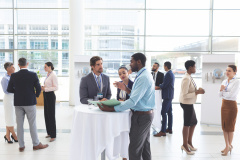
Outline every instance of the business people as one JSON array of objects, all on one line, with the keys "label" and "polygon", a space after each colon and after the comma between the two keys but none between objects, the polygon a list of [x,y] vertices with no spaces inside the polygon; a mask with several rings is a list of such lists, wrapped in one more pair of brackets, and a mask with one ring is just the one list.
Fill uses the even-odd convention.
[{"label": "business people", "polygon": [[226,145],[225,149],[220,152],[222,152],[222,156],[227,156],[229,151],[230,151],[230,155],[233,148],[232,143],[235,126],[237,115],[238,110],[237,106],[237,102],[236,102],[240,87],[240,81],[236,79],[237,67],[234,65],[229,65],[226,70],[226,73],[227,79],[223,81],[220,90],[219,95],[222,99],[221,116],[222,128]]},{"label": "business people", "polygon": [[[28,64],[26,59],[21,57],[18,61],[20,69],[21,70],[17,72],[12,74],[9,83],[7,90],[8,92],[13,93],[14,93],[14,103],[16,115],[17,125],[17,132],[19,143],[19,152],[23,152],[25,148],[24,137],[24,127],[23,129],[25,114],[26,114],[28,120],[33,146],[33,150],[43,149],[47,147],[48,147],[48,145],[44,145],[39,142],[37,131],[36,120],[36,97],[39,97],[39,95],[41,91],[41,87],[36,73],[28,71],[27,66],[28,68]],[[36,92],[35,94],[35,90],[36,88]]]},{"label": "business people", "polygon": [[[174,87],[175,77],[171,70],[171,63],[169,62],[165,62],[164,64],[164,68],[166,72],[166,74],[164,77],[163,83],[159,85],[159,89],[160,87],[162,90],[162,99],[163,99],[161,115],[162,115],[162,127],[160,132],[153,136],[157,137],[166,136],[166,133],[168,133],[172,134],[172,125],[173,121],[172,110],[172,100],[174,96]],[[168,127],[166,130],[167,122],[167,114],[168,116]]]},{"label": "business people", "polygon": [[[118,69],[119,76],[122,81],[120,82],[122,82],[130,89],[132,89],[133,83],[129,78],[128,71],[129,70],[125,67],[123,66]],[[121,90],[118,87],[117,92],[117,100],[122,101],[124,101],[129,99],[129,96],[125,91]]]},{"label": "business people", "polygon": [[193,74],[197,71],[196,70],[195,62],[191,60],[189,60],[185,62],[185,67],[187,71],[185,75],[182,80],[181,86],[180,99],[180,104],[183,110],[184,121],[183,132],[182,130],[183,136],[183,144],[180,148],[185,151],[187,154],[192,155],[195,153],[190,151],[195,151],[198,149],[194,147],[192,143],[192,139],[195,127],[197,124],[197,120],[193,104],[196,103],[198,93],[199,94],[203,94],[206,92],[201,88],[197,89],[197,85],[196,84],[191,76]]},{"label": "business people", "polygon": [[159,90],[160,89],[159,85],[163,83],[164,75],[163,73],[158,71],[160,65],[158,64],[160,63],[155,62],[152,67],[152,73],[155,84],[155,90]]},{"label": "business people", "polygon": [[83,104],[88,104],[88,99],[94,99],[94,97],[96,97],[101,101],[105,101],[111,98],[110,80],[108,76],[102,73],[103,71],[103,64],[102,66],[103,61],[101,57],[97,56],[95,56],[90,59],[90,64],[92,72],[90,73],[86,76],[81,79],[80,88],[80,102]]},{"label": "business people", "polygon": [[44,70],[47,72],[47,76],[44,82],[44,86],[42,86],[43,93],[44,97],[44,111],[45,123],[48,136],[47,134],[46,138],[47,138],[51,137],[50,142],[52,142],[55,140],[56,136],[56,126],[55,113],[55,109],[56,97],[54,91],[57,91],[58,89],[58,80],[56,75],[53,70],[54,70],[54,67],[52,63],[51,62],[47,62],[44,66]]},{"label": "business people", "polygon": [[[14,94],[8,92],[7,89],[10,77],[11,77],[11,74],[15,72],[15,69],[13,63],[9,62],[6,62],[4,65],[4,67],[7,72],[3,78],[2,77],[1,83],[4,94],[3,102],[4,108],[5,117],[6,129],[6,134],[4,137],[5,141],[6,141],[9,143],[14,143],[11,141],[11,137],[13,141],[18,142],[16,132],[15,134],[14,127],[16,118],[15,113],[15,109],[13,105],[13,103],[14,97],[13,99]],[[12,134],[10,138],[10,133]]]},{"label": "business people", "polygon": [[126,110],[131,109],[133,114],[131,118],[131,125],[129,137],[130,137],[129,152],[129,160],[151,160],[150,139],[150,129],[154,115],[153,114],[153,109],[155,105],[155,87],[153,79],[150,73],[145,69],[146,58],[144,54],[140,53],[132,54],[131,61],[130,65],[133,72],[137,72],[137,76],[135,79],[132,89],[127,88],[125,84],[121,82],[116,82],[115,85],[120,89],[126,91],[130,95],[129,99],[119,105],[114,107],[109,107],[103,104],[103,108],[99,106],[102,111],[114,112],[114,111],[118,112]]}]

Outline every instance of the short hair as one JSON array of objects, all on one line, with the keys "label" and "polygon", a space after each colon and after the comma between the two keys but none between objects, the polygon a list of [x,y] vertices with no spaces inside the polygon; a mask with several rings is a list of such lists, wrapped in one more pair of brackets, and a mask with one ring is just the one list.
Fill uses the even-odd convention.
[{"label": "short hair", "polygon": [[171,69],[171,62],[168,61],[164,63],[164,67],[165,66],[169,69]]},{"label": "short hair", "polygon": [[52,62],[46,62],[45,64],[49,67],[51,67],[51,70],[54,70],[54,66],[53,66]]},{"label": "short hair", "polygon": [[235,65],[228,65],[228,67],[232,68],[234,72],[237,72],[237,66]]},{"label": "short hair", "polygon": [[196,64],[195,61],[191,60],[189,60],[185,62],[185,67],[187,71],[189,68],[190,67],[192,67]]},{"label": "short hair", "polygon": [[[97,61],[102,60],[102,58],[98,56],[93,56],[90,60],[90,66],[95,66]],[[92,71],[92,68],[91,69]]]},{"label": "short hair", "polygon": [[4,65],[5,70],[7,71],[7,67],[8,68],[12,66],[14,64],[10,62],[6,62]]},{"label": "short hair", "polygon": [[120,66],[118,70],[119,71],[121,69],[125,69],[127,71],[129,70],[124,66]]},{"label": "short hair", "polygon": [[21,66],[26,66],[27,64],[27,60],[25,58],[21,58],[18,60],[18,64]]},{"label": "short hair", "polygon": [[136,53],[131,56],[131,57],[136,61],[140,60],[143,66],[145,66],[146,62],[146,56],[142,53]]},{"label": "short hair", "polygon": [[153,63],[156,64],[157,64],[158,68],[160,66],[158,62]]}]

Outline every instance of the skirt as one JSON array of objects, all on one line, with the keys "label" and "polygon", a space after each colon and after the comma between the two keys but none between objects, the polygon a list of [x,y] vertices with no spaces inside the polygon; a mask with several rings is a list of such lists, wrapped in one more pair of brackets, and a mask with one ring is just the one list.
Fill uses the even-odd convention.
[{"label": "skirt", "polygon": [[15,113],[15,108],[13,104],[14,98],[14,94],[10,93],[8,94],[4,94],[3,102],[5,115],[5,122],[7,127],[14,127],[15,122],[16,118]]},{"label": "skirt", "polygon": [[237,106],[237,102],[236,101],[224,100],[223,98],[222,102],[221,113],[221,118],[222,130],[226,132],[234,132],[235,128],[235,126],[237,115],[238,110]]},{"label": "skirt", "polygon": [[184,126],[194,126],[196,125],[198,121],[197,122],[196,114],[194,109],[193,104],[184,104],[180,103],[181,106],[183,110],[184,124]]}]

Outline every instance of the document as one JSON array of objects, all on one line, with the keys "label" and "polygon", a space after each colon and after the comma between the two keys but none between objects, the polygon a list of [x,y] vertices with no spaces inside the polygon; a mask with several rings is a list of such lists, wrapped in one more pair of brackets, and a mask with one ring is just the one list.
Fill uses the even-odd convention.
[{"label": "document", "polygon": [[110,107],[113,107],[118,105],[122,103],[121,102],[115,99],[110,99],[112,100],[102,101],[103,102],[96,101],[92,101],[88,100],[88,102],[96,106],[97,107],[99,106],[96,104],[100,104],[101,106],[101,103]]}]

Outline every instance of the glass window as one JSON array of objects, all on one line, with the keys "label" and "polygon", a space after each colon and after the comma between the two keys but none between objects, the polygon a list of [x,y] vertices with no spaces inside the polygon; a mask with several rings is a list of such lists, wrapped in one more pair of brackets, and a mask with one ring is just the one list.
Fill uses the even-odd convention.
[{"label": "glass window", "polygon": [[0,35],[0,49],[11,49],[10,42],[13,41],[13,36],[11,35]]},{"label": "glass window", "polygon": [[0,52],[0,78],[1,80],[2,75],[3,77],[6,72],[4,68],[4,64],[7,62],[13,62],[13,53],[11,52]]},{"label": "glass window", "polygon": [[[26,25],[26,33],[29,34],[49,34],[53,33],[57,34],[62,34],[62,29],[66,29],[64,31],[64,33],[68,32],[66,26],[70,25],[69,24],[69,14],[68,10],[55,10],[47,9],[41,10],[43,9],[33,10],[31,9],[25,10],[22,9],[17,12],[18,25]],[[60,28],[56,27],[56,25],[60,25],[65,26]],[[61,30],[56,30],[59,29]]]},{"label": "glass window", "polygon": [[224,0],[214,0],[214,9],[239,9],[240,7],[239,8],[240,4],[240,1],[238,0],[226,0],[228,1]]},{"label": "glass window", "polygon": [[147,11],[146,26],[147,24],[146,29],[147,35],[192,35],[199,36],[199,35],[203,36],[208,36],[209,34],[209,11],[179,10],[167,10],[169,11],[163,10],[159,11],[149,10],[151,11]]},{"label": "glass window", "polygon": [[147,8],[160,9],[209,9],[210,7],[210,0],[146,0]]},{"label": "glass window", "polygon": [[208,51],[208,37],[146,37],[146,50],[149,51]]},{"label": "glass window", "polygon": [[212,40],[212,50],[215,51],[240,51],[240,37],[214,37]]},{"label": "glass window", "polygon": [[17,0],[17,7],[20,8],[68,8],[69,6],[69,0]]},{"label": "glass window", "polygon": [[215,10],[213,16],[213,35],[216,36],[240,36],[240,30],[239,32],[240,25],[240,21],[238,20],[240,16],[240,10]]},{"label": "glass window", "polygon": [[0,8],[9,8],[13,7],[12,2],[12,0],[0,0]]},{"label": "glass window", "polygon": [[85,34],[102,35],[143,35],[144,31],[144,11],[136,10],[137,11],[131,10],[86,10],[85,23],[86,25],[85,30]]},{"label": "glass window", "polygon": [[[12,34],[13,32],[13,27],[12,29],[13,21],[13,10],[9,9],[0,9],[0,34]],[[0,6],[1,8],[1,3]]]},{"label": "glass window", "polygon": [[144,8],[145,4],[145,0],[85,0],[85,7],[88,8]]}]

